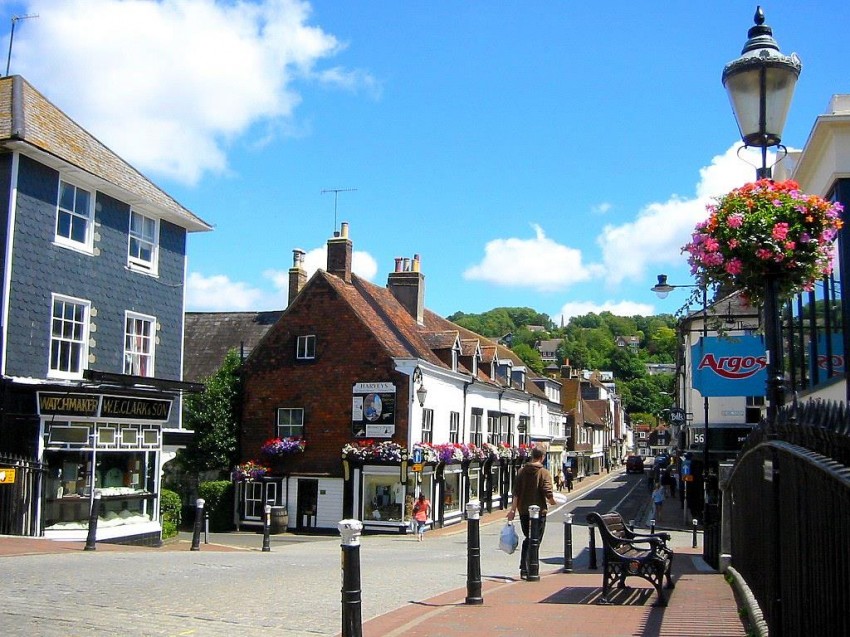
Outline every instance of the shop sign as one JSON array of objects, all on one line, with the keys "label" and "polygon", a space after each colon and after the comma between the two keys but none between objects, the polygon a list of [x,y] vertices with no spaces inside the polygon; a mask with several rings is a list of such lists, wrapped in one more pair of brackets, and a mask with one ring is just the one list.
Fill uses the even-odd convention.
[{"label": "shop sign", "polygon": [[0,484],[14,484],[16,480],[16,468],[2,468],[0,471]]},{"label": "shop sign", "polygon": [[43,416],[49,415],[79,417],[96,417],[98,414],[101,396],[89,394],[57,393],[39,392],[37,395],[39,414]]},{"label": "shop sign", "polygon": [[352,408],[352,432],[355,437],[384,438],[391,438],[395,432],[395,422],[396,386],[391,382],[360,382],[353,385]]},{"label": "shop sign", "polygon": [[752,396],[761,395],[767,378],[767,361],[763,339],[758,336],[739,336],[730,338],[710,337],[701,337],[698,343],[691,347],[693,387],[706,397],[737,396]]},{"label": "shop sign", "polygon": [[129,397],[103,396],[100,417],[105,418],[126,418],[163,421],[168,419],[171,406],[171,400],[163,400]]},{"label": "shop sign", "polygon": [[121,396],[107,396],[92,394],[83,394],[48,392],[37,392],[37,398],[39,416],[56,416],[86,418],[116,418],[157,421],[165,421],[169,418],[172,401],[168,399],[156,399]]}]

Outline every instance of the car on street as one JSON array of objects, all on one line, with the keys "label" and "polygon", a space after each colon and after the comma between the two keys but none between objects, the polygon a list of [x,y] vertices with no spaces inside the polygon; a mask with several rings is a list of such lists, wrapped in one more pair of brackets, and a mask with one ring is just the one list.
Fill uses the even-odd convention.
[{"label": "car on street", "polygon": [[626,463],[626,473],[643,473],[644,469],[644,461],[642,457],[637,455],[627,456]]}]

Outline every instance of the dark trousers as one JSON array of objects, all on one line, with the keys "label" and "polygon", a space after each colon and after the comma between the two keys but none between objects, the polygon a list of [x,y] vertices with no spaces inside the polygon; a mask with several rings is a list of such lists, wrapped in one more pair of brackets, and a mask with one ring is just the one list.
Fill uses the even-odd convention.
[{"label": "dark trousers", "polygon": [[[520,524],[522,532],[524,536],[521,549],[520,568],[521,573],[528,573],[527,562],[528,550],[530,531],[530,516],[527,514],[520,514]],[[539,518],[539,539],[542,543],[546,522],[546,518],[545,514],[541,514]]]}]

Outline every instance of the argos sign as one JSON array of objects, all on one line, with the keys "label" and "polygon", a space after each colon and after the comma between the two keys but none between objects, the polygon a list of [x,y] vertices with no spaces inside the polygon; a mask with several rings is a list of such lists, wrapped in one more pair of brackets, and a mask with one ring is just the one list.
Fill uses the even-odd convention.
[{"label": "argos sign", "polygon": [[767,357],[763,338],[758,336],[741,336],[739,337],[704,337],[696,344],[691,347],[692,374],[694,387],[704,396],[764,396],[767,377]]}]

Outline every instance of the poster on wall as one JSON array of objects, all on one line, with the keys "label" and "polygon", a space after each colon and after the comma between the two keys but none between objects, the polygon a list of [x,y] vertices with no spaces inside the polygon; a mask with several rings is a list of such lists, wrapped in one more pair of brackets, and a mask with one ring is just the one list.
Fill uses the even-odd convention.
[{"label": "poster on wall", "polygon": [[352,432],[355,437],[368,438],[391,438],[395,431],[395,412],[396,390],[395,385],[391,382],[364,382],[353,385],[352,408]]}]

